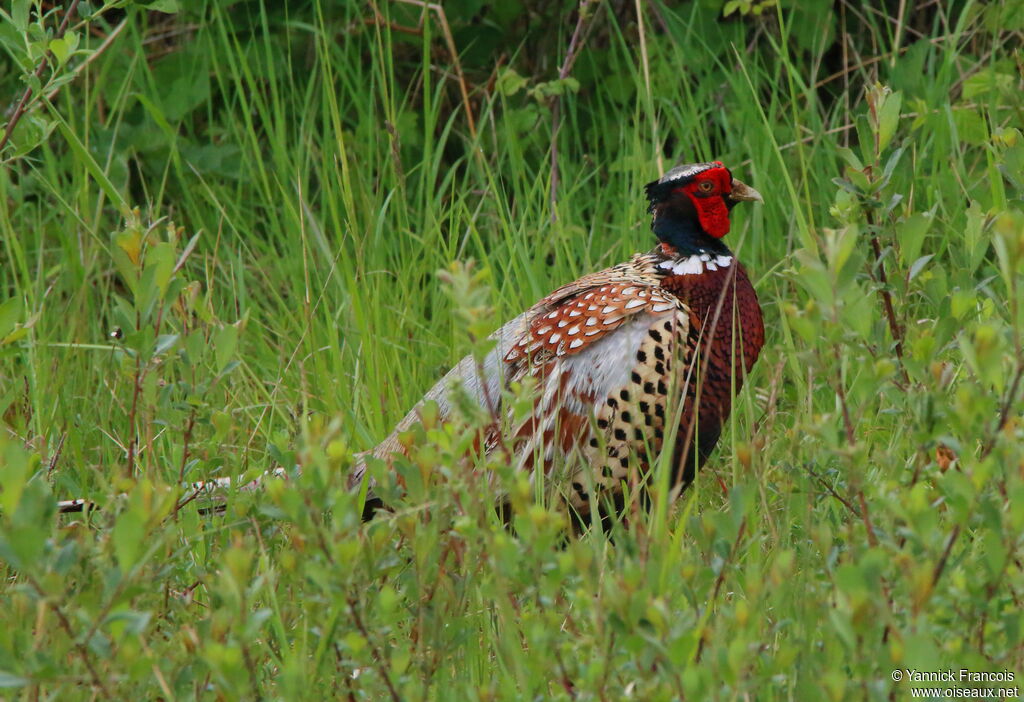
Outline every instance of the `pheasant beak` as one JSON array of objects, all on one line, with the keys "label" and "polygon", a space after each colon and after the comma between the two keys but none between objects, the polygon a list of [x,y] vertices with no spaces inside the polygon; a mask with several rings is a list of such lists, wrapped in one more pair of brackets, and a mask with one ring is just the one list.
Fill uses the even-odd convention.
[{"label": "pheasant beak", "polygon": [[737,201],[756,201],[763,204],[764,200],[759,192],[753,188],[736,179],[732,179],[732,189],[729,195],[730,199]]}]

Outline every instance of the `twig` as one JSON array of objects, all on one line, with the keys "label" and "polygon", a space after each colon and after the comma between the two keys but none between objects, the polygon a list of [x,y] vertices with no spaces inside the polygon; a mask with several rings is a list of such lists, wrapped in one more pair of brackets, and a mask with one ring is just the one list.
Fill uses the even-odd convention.
[{"label": "twig", "polygon": [[374,659],[378,662],[378,671],[383,679],[393,702],[401,702],[401,698],[393,684],[384,663],[384,659],[381,653],[359,615],[357,607],[358,603],[354,597],[350,595],[347,600],[354,623],[361,634],[369,646]]},{"label": "twig", "polygon": [[[817,90],[833,81],[844,77],[850,73],[862,69],[879,62],[883,61],[891,56],[904,53],[910,50],[915,44],[901,47],[896,51],[892,51],[879,54],[854,65],[846,66],[844,62],[844,68],[815,83],[814,88]],[[938,45],[952,38],[952,36],[942,36],[930,38],[927,42]]]},{"label": "twig", "polygon": [[1015,404],[1017,394],[1024,372],[1024,361],[1019,361],[1017,371],[1007,393],[996,424],[990,436],[986,441],[981,451],[980,458],[983,459],[987,457],[995,447],[998,435],[1007,424],[1012,409]]},{"label": "twig", "polygon": [[63,431],[58,442],[58,444],[51,457],[48,463],[47,473],[48,477],[55,469],[60,459],[67,436],[66,431]]},{"label": "twig", "polygon": [[[194,407],[190,413],[186,425],[183,440],[183,444],[182,455],[179,469],[178,484],[184,483],[185,470],[190,453],[190,446],[196,418],[196,411]],[[179,502],[175,506],[172,514],[176,520],[181,507],[189,502]]]},{"label": "twig", "polygon": [[870,519],[868,507],[864,495],[863,490],[857,489],[857,496],[860,508],[862,520],[865,526],[870,546],[874,547],[878,546],[878,540]]},{"label": "twig", "polygon": [[[872,203],[864,202],[862,208],[871,232],[870,241],[874,258],[874,265],[869,270],[871,277],[879,282],[878,292],[881,299],[890,332],[895,344],[894,348],[903,381],[909,386],[910,380],[903,360],[903,340],[904,330],[897,320],[890,290],[879,237],[879,231],[881,226]],[[874,164],[864,170],[871,184],[876,183],[875,172],[880,167],[882,146],[880,142],[881,137],[878,99],[872,90],[866,89],[866,99],[874,134]]]},{"label": "twig", "polygon": [[375,7],[375,18],[364,18],[360,24],[368,26],[382,26],[386,27],[392,31],[404,33],[416,36],[423,36],[423,29],[416,27],[409,27],[384,19],[376,11]]},{"label": "twig", "polygon": [[[125,28],[129,21],[126,17],[114,30],[109,33],[101,44],[87,57],[79,64],[75,66],[72,75],[77,77],[82,71],[102,55],[112,45],[114,41]],[[46,99],[51,102],[60,90],[59,86],[46,95]]]},{"label": "twig", "polygon": [[466,81],[451,30],[443,7],[439,4],[425,2],[424,0],[395,0],[399,2],[423,8],[426,11],[433,11],[437,16],[455,71],[471,136],[475,142],[477,136],[477,132]]},{"label": "twig", "polygon": [[[559,179],[558,158],[558,135],[561,124],[561,95],[555,95],[551,109],[552,117],[552,128],[550,156],[550,205],[551,211],[550,215],[552,223],[557,220],[556,205]],[[566,79],[576,58],[577,52],[582,44],[580,37],[587,18],[587,7],[591,0],[580,0],[577,21],[563,62],[559,70],[558,77],[560,81]]]},{"label": "twig", "polygon": [[192,486],[192,493],[188,496],[176,502],[176,504],[172,512],[172,516],[176,519],[180,510],[198,498],[202,494],[208,490],[204,487],[196,487]]},{"label": "twig", "polygon": [[[736,538],[733,543],[727,558],[721,566],[714,585],[712,593],[708,600],[707,605],[709,609],[714,605],[725,578],[728,567],[734,560],[741,541],[745,533],[747,518],[744,516],[739,527]],[[699,662],[705,645],[705,638],[702,633],[698,646],[698,648],[695,658],[695,662]]]},{"label": "twig", "polygon": [[253,695],[252,699],[257,700],[263,699],[260,690],[258,682],[258,672],[250,651],[249,647],[246,643],[242,643],[241,648],[245,665],[249,674],[250,687]]},{"label": "twig", "polygon": [[945,568],[953,546],[958,537],[961,528],[960,524],[956,524],[951,532],[943,553],[933,572],[932,583],[932,588],[936,585],[940,578]]},{"label": "twig", "polygon": [[[99,689],[105,699],[114,699],[94,667],[90,653],[84,642],[77,640],[70,622],[57,602],[53,601],[50,604],[62,628],[71,641],[74,648],[82,659],[89,673],[95,687]],[[36,580],[31,575],[25,574],[24,576],[29,584],[43,600],[48,600],[47,595]]]},{"label": "twig", "polygon": [[837,374],[836,391],[840,404],[847,443],[852,448],[856,442],[855,434],[848,408],[848,405],[844,388],[841,369],[841,361],[838,346],[834,345],[832,347],[837,366],[836,372]]},{"label": "twig", "polygon": [[[30,83],[26,88],[6,127],[3,135],[0,139],[0,153],[8,142],[16,126],[27,110],[28,104],[32,94],[32,87]],[[62,20],[54,37],[55,39],[62,38],[66,31],[72,16],[75,12],[80,0],[72,0]],[[52,53],[48,50],[42,57],[39,64],[33,74],[36,79],[41,79],[45,71]]]},{"label": "twig", "polygon": [[136,430],[136,421],[139,397],[142,389],[142,378],[145,373],[141,363],[141,354],[136,354],[135,370],[132,376],[133,388],[131,407],[129,413],[129,429],[131,433],[127,449],[126,477],[130,478],[134,477],[135,471],[136,449],[138,438]]},{"label": "twig", "polygon": [[857,508],[833,488],[830,484],[825,481],[823,477],[816,473],[809,467],[805,467],[805,470],[823,487],[835,498],[839,501],[853,514],[860,518],[861,514]]},{"label": "twig", "polygon": [[[872,233],[871,244],[875,259],[875,266],[878,272],[877,276],[880,284],[879,293],[882,300],[889,328],[895,342],[895,352],[899,363],[903,381],[908,384],[910,382],[903,359],[903,330],[896,318],[892,298],[887,279],[881,248],[876,231]],[[869,221],[874,226],[873,218],[869,212]]]},{"label": "twig", "polygon": [[568,674],[562,657],[559,652],[559,647],[555,646],[553,649],[554,655],[559,671],[559,683],[572,700],[578,699],[575,686]]}]

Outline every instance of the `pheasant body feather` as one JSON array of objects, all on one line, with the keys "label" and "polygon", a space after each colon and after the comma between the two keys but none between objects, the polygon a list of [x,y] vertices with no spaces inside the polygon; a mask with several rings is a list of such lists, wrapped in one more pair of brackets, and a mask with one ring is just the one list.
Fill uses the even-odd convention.
[{"label": "pheasant body feather", "polygon": [[[501,446],[511,454],[515,467],[555,488],[575,515],[589,521],[592,491],[616,497],[623,483],[642,475],[662,451],[672,448],[673,484],[686,486],[711,452],[730,413],[732,397],[740,390],[764,343],[763,321],[756,294],[744,269],[718,240],[729,228],[720,219],[737,200],[761,198],[754,190],[734,180],[718,162],[687,167],[679,176],[676,169],[648,188],[655,217],[653,228],[663,242],[650,252],[560,287],[494,333],[495,346],[478,365],[471,356],[464,359],[426,394],[423,401],[436,401],[442,418],[451,414],[450,384],[460,382],[470,397],[495,411],[497,420],[484,437],[483,448],[490,452]],[[500,404],[504,387],[529,377],[537,381],[532,412],[517,424]],[[397,436],[419,420],[419,404],[372,453],[385,460],[402,450]],[[701,201],[723,187],[714,205]],[[701,223],[714,221],[715,233],[704,232]],[[353,484],[362,480],[362,467],[353,477]]]}]

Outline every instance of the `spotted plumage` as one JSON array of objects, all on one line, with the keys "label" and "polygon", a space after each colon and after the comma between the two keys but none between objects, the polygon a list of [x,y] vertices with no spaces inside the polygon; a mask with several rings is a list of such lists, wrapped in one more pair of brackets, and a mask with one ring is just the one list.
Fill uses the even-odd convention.
[{"label": "spotted plumage", "polygon": [[[502,388],[528,377],[537,380],[532,413],[517,423],[497,421],[484,440],[484,449],[510,448],[516,468],[539,480],[581,521],[588,522],[592,504],[621,495],[623,485],[637,482],[663,450],[672,449],[673,484],[686,486],[712,451],[730,411],[732,398],[753,366],[764,340],[764,327],[756,295],[744,268],[720,239],[729,231],[731,208],[741,200],[761,200],[758,192],[734,179],[719,161],[675,168],[647,187],[653,230],[660,242],[652,251],[560,287],[494,333],[495,346],[480,365],[467,356],[423,398],[437,402],[443,418],[451,412],[449,388],[454,380],[483,405],[500,400]],[[383,460],[403,451],[396,437],[419,419],[416,407],[372,453]],[[364,471],[358,470],[352,480],[358,484]]]}]

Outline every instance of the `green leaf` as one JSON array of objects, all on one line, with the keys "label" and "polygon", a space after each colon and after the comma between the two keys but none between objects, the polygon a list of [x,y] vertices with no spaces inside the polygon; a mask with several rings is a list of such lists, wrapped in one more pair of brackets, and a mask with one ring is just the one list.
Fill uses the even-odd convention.
[{"label": "green leaf", "polygon": [[957,319],[961,319],[970,311],[975,309],[977,305],[977,297],[973,290],[956,290],[950,298],[950,310],[953,317]]},{"label": "green leaf", "polygon": [[839,229],[825,229],[825,253],[829,264],[829,268],[837,278],[858,243],[859,229],[856,225],[850,225]]},{"label": "green leaf", "polygon": [[137,636],[143,634],[152,618],[151,612],[130,610],[126,610],[112,613],[107,619],[106,623],[117,638],[121,635],[132,635]]},{"label": "green leaf", "polygon": [[[36,478],[28,481],[20,492],[12,514],[6,512],[6,506],[12,501],[5,499],[5,514],[4,527],[0,536],[0,559],[6,560],[19,569],[32,570],[38,567],[51,536],[55,503],[53,496],[44,480]],[[36,463],[31,456],[23,467],[33,467]],[[4,497],[7,498],[5,485]]]},{"label": "green leaf", "polygon": [[976,492],[968,477],[956,470],[949,470],[937,481],[937,485],[946,496],[947,503],[951,509],[957,521],[962,522],[968,518],[970,507]]},{"label": "green leaf", "polygon": [[818,257],[806,249],[800,249],[793,255],[800,264],[799,275],[797,279],[798,283],[806,289],[819,304],[825,307],[831,307],[834,302],[833,282],[832,277],[825,268]]},{"label": "green leaf", "polygon": [[80,562],[80,553],[78,543],[74,540],[68,540],[60,549],[54,562],[53,569],[58,575],[65,576],[70,570],[74,566]]},{"label": "green leaf", "polygon": [[29,19],[29,15],[31,0],[14,0],[11,11],[12,22],[19,33],[26,34],[28,30]]},{"label": "green leaf", "polygon": [[958,138],[963,142],[977,146],[981,146],[987,143],[989,139],[988,123],[985,117],[978,109],[960,109],[953,111],[953,121],[955,125]]},{"label": "green leaf", "polygon": [[34,464],[30,455],[19,445],[9,441],[4,433],[0,433],[0,464],[3,468],[3,488],[0,492],[0,505],[3,509],[3,514],[13,514],[19,505],[21,494],[24,489],[33,470]]},{"label": "green leaf", "polygon": [[113,543],[116,556],[122,573],[127,573],[138,560],[143,551],[144,540],[146,536],[145,521],[135,504],[119,516],[111,532],[111,539]]},{"label": "green leaf", "polygon": [[161,296],[167,291],[169,282],[173,274],[176,261],[176,251],[174,245],[169,242],[161,242],[147,251],[146,260],[146,269],[151,267],[155,270],[153,280]]},{"label": "green leaf", "polygon": [[12,132],[10,144],[14,147],[14,153],[16,157],[23,156],[32,151],[47,140],[56,126],[56,122],[47,119],[36,111],[23,117]]},{"label": "green leaf", "polygon": [[987,530],[982,538],[984,549],[984,553],[985,563],[991,576],[996,576],[1003,570],[1007,555],[1007,550],[1003,542],[1001,534],[991,530]]},{"label": "green leaf", "polygon": [[963,83],[962,96],[964,100],[972,100],[990,93],[1009,95],[1014,91],[1014,86],[1017,81],[1016,77],[1010,74],[998,71],[994,68],[986,68],[967,78]]},{"label": "green leaf", "polygon": [[154,355],[158,355],[163,353],[174,347],[181,336],[177,334],[168,334],[166,335],[162,335],[157,338],[154,350]]},{"label": "green leaf", "polygon": [[5,671],[0,670],[0,688],[12,688],[25,686],[31,683],[30,679]]},{"label": "green leaf", "polygon": [[852,168],[858,171],[863,171],[864,167],[863,163],[859,157],[848,147],[839,147],[836,151],[841,158]]},{"label": "green leaf", "polygon": [[138,290],[135,301],[136,307],[142,321],[146,322],[159,302],[163,299],[173,272],[176,259],[176,253],[173,245],[168,242],[161,242],[147,250],[145,257],[145,265],[138,286]]},{"label": "green leaf", "polygon": [[567,77],[563,79],[556,79],[549,81],[538,83],[527,92],[530,96],[539,101],[543,101],[550,97],[563,95],[567,92],[578,92],[580,86],[578,80],[571,77]]},{"label": "green leaf", "polygon": [[6,338],[14,329],[22,315],[22,299],[13,297],[0,303],[0,341]]},{"label": "green leaf", "polygon": [[72,54],[78,49],[80,42],[80,35],[78,32],[69,30],[62,36],[67,45],[69,50]]},{"label": "green leaf", "polygon": [[525,88],[528,83],[527,79],[511,68],[506,68],[499,75],[496,85],[498,92],[504,96],[508,97],[513,95]]},{"label": "green leaf", "polygon": [[900,92],[895,92],[886,96],[879,113],[878,137],[879,143],[879,152],[884,151],[891,141],[895,133],[899,123],[902,98]]},{"label": "green leaf", "polygon": [[897,238],[900,249],[900,257],[904,265],[908,265],[912,262],[917,260],[920,255],[924,239],[931,226],[933,219],[932,213],[925,213],[913,214],[897,226]]},{"label": "green leaf", "polygon": [[[818,336],[818,331],[813,322],[801,314],[800,310],[795,305],[787,304],[783,308],[786,315],[786,319],[789,325],[805,342],[810,343],[814,341]],[[533,406],[531,402],[528,406],[531,410]]]},{"label": "green leaf", "polygon": [[988,249],[989,243],[984,234],[984,230],[987,218],[978,201],[972,201],[967,211],[967,219],[964,231],[964,244],[962,248],[968,257],[967,265],[968,273],[973,273],[981,263]]},{"label": "green leaf", "polygon": [[842,318],[847,325],[865,339],[870,337],[871,330],[876,318],[872,297],[860,291],[859,286],[854,283],[851,292],[847,296],[842,313]]},{"label": "green leaf", "polygon": [[237,326],[233,325],[227,325],[220,330],[217,334],[214,342],[216,367],[218,372],[223,372],[232,358],[236,350],[239,331]]},{"label": "green leaf", "polygon": [[177,14],[180,10],[180,5],[179,0],[152,0],[151,2],[143,3],[145,7],[153,11],[169,14]]},{"label": "green leaf", "polygon": [[921,257],[912,264],[908,276],[908,281],[914,279],[924,267],[934,256],[934,254],[928,254]]},{"label": "green leaf", "polygon": [[70,54],[69,44],[62,38],[54,38],[49,43],[49,49],[60,65],[63,65],[67,60]]}]

